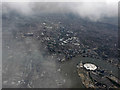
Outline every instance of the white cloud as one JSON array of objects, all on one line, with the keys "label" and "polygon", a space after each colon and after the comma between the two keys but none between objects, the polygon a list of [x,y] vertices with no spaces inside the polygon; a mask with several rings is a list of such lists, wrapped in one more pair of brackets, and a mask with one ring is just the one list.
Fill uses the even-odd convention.
[{"label": "white cloud", "polygon": [[58,1],[54,0],[2,0],[2,2],[108,2],[106,3],[118,2],[120,0],[56,0]]},{"label": "white cloud", "polygon": [[[114,17],[118,15],[118,7],[117,2],[112,2],[114,0],[110,0],[112,1],[110,2],[107,1],[109,0],[104,0],[104,2],[78,2],[74,3],[76,2],[67,3],[61,2],[63,3],[50,3],[46,2],[48,3],[41,2],[37,3],[33,2],[35,3],[31,3],[30,4],[31,0],[26,0],[29,2],[25,2],[9,3],[4,3],[8,5],[5,6],[8,6],[10,10],[15,10],[21,14],[28,15],[33,14],[31,13],[36,13],[37,11],[41,13],[45,12],[49,13],[66,12],[72,12],[79,15],[81,16],[79,17],[88,18],[92,20],[96,20],[95,21],[103,17]],[[20,0],[16,0],[18,1]],[[116,1],[118,0],[115,0]],[[4,13],[4,10],[3,11]]]},{"label": "white cloud", "polygon": [[75,13],[79,14],[81,17],[86,18],[87,17],[93,20],[97,20],[103,17],[113,17],[118,15],[118,8],[117,3],[111,3],[113,4],[109,3],[111,4],[105,3],[104,2],[102,3],[103,2],[99,3],[93,2],[95,3],[83,3],[80,5],[74,5],[77,7],[73,7]]}]

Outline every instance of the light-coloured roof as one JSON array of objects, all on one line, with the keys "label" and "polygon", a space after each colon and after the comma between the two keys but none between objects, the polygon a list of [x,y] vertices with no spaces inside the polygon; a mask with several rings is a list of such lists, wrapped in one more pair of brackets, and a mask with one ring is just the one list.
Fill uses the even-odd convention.
[{"label": "light-coloured roof", "polygon": [[88,70],[96,70],[97,68],[97,66],[93,64],[89,63],[85,63],[84,65],[84,69],[85,68]]}]

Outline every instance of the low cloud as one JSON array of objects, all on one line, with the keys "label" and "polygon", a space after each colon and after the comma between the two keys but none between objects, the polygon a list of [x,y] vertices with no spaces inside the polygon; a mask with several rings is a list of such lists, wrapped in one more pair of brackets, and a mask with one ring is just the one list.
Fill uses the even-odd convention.
[{"label": "low cloud", "polygon": [[6,13],[12,10],[13,10],[19,13],[19,14],[28,15],[34,14],[39,12],[39,14],[42,13],[65,13],[70,12],[78,15],[83,18],[88,18],[95,21],[100,19],[104,17],[116,17],[118,14],[118,7],[117,2],[109,3],[103,2],[97,3],[99,2],[92,2],[94,3],[90,2],[89,3],[87,2],[80,2],[72,3],[74,2],[69,3],[61,2],[63,3],[59,2],[55,3],[56,2],[51,3],[53,2],[43,2],[45,3],[41,2],[34,3],[32,2],[23,2],[9,3],[5,2],[7,3],[3,3],[3,13]]}]

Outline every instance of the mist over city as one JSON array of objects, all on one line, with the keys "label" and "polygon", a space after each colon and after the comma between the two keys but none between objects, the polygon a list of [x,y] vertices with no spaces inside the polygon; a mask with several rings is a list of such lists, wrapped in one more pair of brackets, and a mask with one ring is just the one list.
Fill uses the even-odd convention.
[{"label": "mist over city", "polygon": [[2,5],[2,87],[5,88],[99,88],[97,89],[106,88],[119,88],[120,86],[118,72],[120,70],[120,66],[118,56],[118,49],[119,51],[118,44],[118,3],[94,2],[3,2]]}]

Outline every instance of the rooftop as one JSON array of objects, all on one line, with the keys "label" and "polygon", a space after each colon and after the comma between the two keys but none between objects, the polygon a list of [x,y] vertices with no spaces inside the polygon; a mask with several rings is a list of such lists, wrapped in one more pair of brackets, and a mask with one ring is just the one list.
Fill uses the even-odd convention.
[{"label": "rooftop", "polygon": [[96,70],[97,68],[97,66],[93,64],[89,63],[86,63],[83,65],[85,69],[86,68],[88,70]]}]

